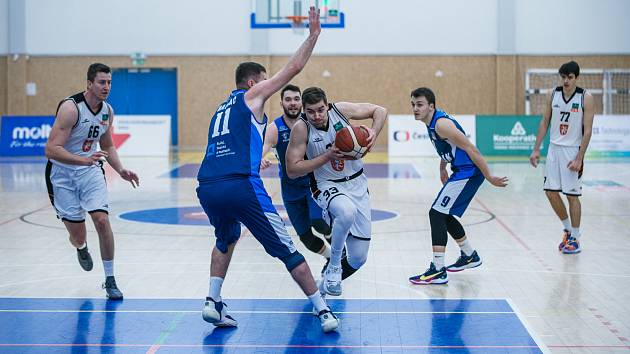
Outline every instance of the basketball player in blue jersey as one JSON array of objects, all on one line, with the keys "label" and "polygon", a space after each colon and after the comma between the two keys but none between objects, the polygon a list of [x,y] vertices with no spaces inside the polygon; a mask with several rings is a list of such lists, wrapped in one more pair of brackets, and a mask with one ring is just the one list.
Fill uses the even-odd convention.
[{"label": "basketball player in blue jersey", "polygon": [[[454,216],[461,217],[485,178],[493,185],[499,187],[506,187],[508,177],[499,177],[492,175],[487,164],[477,148],[469,141],[459,123],[444,112],[437,109],[435,95],[431,89],[423,87],[415,90],[411,94],[411,103],[414,116],[427,126],[429,136],[440,158],[440,176],[443,186],[433,204],[429,213],[433,251],[433,260],[426,271],[422,274],[410,277],[409,281],[414,284],[446,284],[448,280],[447,271],[456,272],[480,266],[482,262],[478,254],[471,245],[461,224]],[[447,233],[453,237],[460,247],[460,256],[455,263],[445,267],[444,258],[448,238]],[[453,173],[449,177],[446,166],[449,162]]]},{"label": "basketball player in blue jersey", "polygon": [[273,121],[267,128],[263,150],[263,157],[261,164],[261,169],[269,167],[270,163],[264,156],[274,147],[279,163],[279,172],[281,183],[281,192],[284,205],[290,220],[301,241],[307,249],[324,257],[328,260],[330,259],[330,247],[328,243],[313,234],[312,227],[325,237],[330,234],[332,228],[323,220],[322,210],[311,197],[309,178],[305,176],[294,179],[288,177],[286,171],[285,157],[290,138],[291,129],[299,119],[302,108],[301,92],[298,86],[288,85],[281,90],[281,104],[284,114]]},{"label": "basketball player in blue jersey", "polygon": [[[534,149],[530,157],[530,162],[535,168],[538,164],[540,156],[540,148],[548,129],[550,130],[550,143],[547,156],[543,186],[546,195],[554,211],[561,221],[564,229],[562,240],[557,249],[566,254],[575,254],[581,252],[580,242],[581,204],[579,198],[582,192],[581,178],[583,170],[583,160],[591,138],[594,115],[594,107],[593,96],[585,90],[577,86],[580,69],[575,60],[562,65],[559,70],[563,85],[554,89],[548,99],[544,114],[541,120]],[[563,201],[560,196],[560,192],[566,195],[569,206],[570,219]]]},{"label": "basketball player in blue jersey", "polygon": [[203,319],[217,326],[237,327],[237,321],[229,315],[221,296],[221,289],[236,243],[241,235],[241,223],[245,225],[256,239],[260,242],[268,254],[281,260],[291,275],[311,301],[317,310],[322,330],[326,332],[334,331],[340,322],[327,305],[318,290],[310,270],[304,258],[296,249],[263,184],[259,171],[262,155],[263,140],[267,119],[264,110],[265,101],[285,85],[303,69],[311,55],[321,30],[318,10],[311,6],[309,13],[309,36],[281,70],[268,80],[265,68],[261,64],[250,62],[242,63],[237,67],[235,76],[236,88],[219,107],[210,122],[207,147],[198,175],[199,186],[197,192],[200,203],[215,229],[216,243],[211,256],[209,291],[202,313]]},{"label": "basketball player in blue jersey", "polygon": [[45,174],[49,196],[58,216],[68,230],[70,243],[77,248],[77,254],[80,265],[85,271],[90,271],[94,265],[87,247],[86,239],[85,212],[89,213],[99,237],[100,252],[105,274],[105,282],[103,286],[109,299],[118,300],[123,298],[122,292],[118,289],[114,276],[114,238],[108,215],[107,187],[102,166],[104,159],[125,180],[130,182],[134,188],[139,182],[138,176],[133,172],[124,168],[119,158],[113,142],[110,128],[114,118],[113,109],[106,101],[111,89],[111,69],[104,64],[94,63],[87,70],[87,89],[63,100],[59,103],[54,123],[45,150],[48,161]]}]

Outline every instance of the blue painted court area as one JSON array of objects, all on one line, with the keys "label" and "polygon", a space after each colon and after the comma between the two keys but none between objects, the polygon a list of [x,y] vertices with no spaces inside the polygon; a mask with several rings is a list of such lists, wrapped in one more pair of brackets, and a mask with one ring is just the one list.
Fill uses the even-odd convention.
[{"label": "blue painted court area", "polygon": [[[119,215],[121,219],[138,222],[177,225],[210,226],[208,218],[201,207],[196,206],[192,207],[176,207],[168,208],[148,209],[126,212]],[[396,217],[398,214],[385,210],[371,209],[372,222],[382,221]],[[292,225],[283,205],[274,205],[287,226]]]},{"label": "blue painted court area", "polygon": [[[420,175],[411,164],[403,163],[366,163],[363,167],[368,178],[382,178],[405,179],[417,179],[422,177]],[[200,164],[188,164],[184,164],[161,176],[163,177],[180,178],[196,178]],[[278,165],[272,165],[270,167],[260,171],[261,177],[270,178],[278,178]]]},{"label": "blue painted court area", "polygon": [[215,328],[201,319],[202,300],[186,299],[130,299],[114,302],[103,299],[0,298],[0,353],[39,353],[44,351],[58,353],[110,352],[123,353],[334,353],[543,353],[506,300],[466,300],[452,299],[420,300],[330,299],[329,303],[341,320],[341,328],[336,332],[325,334],[321,332],[318,319],[311,314],[311,307],[307,300],[297,299],[226,299],[231,314],[240,323],[238,328]]}]

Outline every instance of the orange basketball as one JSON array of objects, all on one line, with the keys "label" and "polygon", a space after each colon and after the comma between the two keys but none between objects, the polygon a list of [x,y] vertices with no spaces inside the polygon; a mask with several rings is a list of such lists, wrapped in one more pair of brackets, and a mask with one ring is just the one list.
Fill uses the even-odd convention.
[{"label": "orange basketball", "polygon": [[367,139],[369,135],[368,130],[361,126],[352,126],[352,133],[347,125],[336,133],[335,142],[335,146],[346,155],[355,158],[362,158],[367,152]]}]

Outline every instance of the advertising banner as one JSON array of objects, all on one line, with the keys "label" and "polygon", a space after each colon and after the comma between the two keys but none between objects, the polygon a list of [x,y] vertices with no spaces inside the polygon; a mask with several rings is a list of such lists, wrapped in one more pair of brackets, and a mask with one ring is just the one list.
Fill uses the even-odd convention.
[{"label": "advertising banner", "polygon": [[630,115],[595,115],[591,140],[587,151],[587,155],[592,156],[630,156]]},{"label": "advertising banner", "polygon": [[171,123],[171,115],[116,115],[114,119],[112,135],[115,145],[120,156],[168,156],[170,151]]},{"label": "advertising banner", "polygon": [[[530,156],[536,141],[536,137],[541,116],[490,115],[477,115],[476,123],[477,143],[477,147],[483,155],[492,156]],[[548,133],[541,146],[541,156],[546,155],[549,139]]]},{"label": "advertising banner", "polygon": [[[415,120],[413,115],[389,115],[388,122],[388,152],[389,156],[437,156],[434,148],[429,138],[427,131],[427,127],[423,122]],[[461,125],[469,139],[474,145],[476,142],[475,115],[451,115]]]},{"label": "advertising banner", "polygon": [[54,120],[54,116],[3,116],[0,121],[0,156],[44,156],[45,145],[49,136]]}]

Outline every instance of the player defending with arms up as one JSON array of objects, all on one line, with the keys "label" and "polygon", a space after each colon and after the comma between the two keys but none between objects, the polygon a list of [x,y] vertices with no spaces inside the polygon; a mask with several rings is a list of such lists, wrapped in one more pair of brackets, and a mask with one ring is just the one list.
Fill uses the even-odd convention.
[{"label": "player defending with arms up", "polygon": [[[371,238],[371,213],[367,179],[363,171],[363,163],[361,159],[349,159],[334,145],[336,134],[341,129],[350,125],[349,119],[373,119],[372,128],[365,127],[368,131],[368,149],[372,147],[387,118],[387,112],[385,108],[369,103],[356,103],[342,102],[328,104],[325,92],[316,86],[304,90],[302,97],[305,115],[293,127],[286,156],[286,169],[290,179],[309,174],[313,197],[330,218],[332,222],[331,258],[324,275],[320,290],[331,295],[341,295],[341,281],[354,273],[366,262]],[[341,259],[345,244],[347,256]]]},{"label": "player defending with arms up", "polygon": [[200,202],[215,230],[216,243],[211,256],[209,291],[202,314],[204,320],[218,326],[237,326],[237,321],[229,315],[221,296],[221,290],[235,246],[240,236],[242,222],[263,246],[266,252],[282,261],[291,275],[311,301],[317,310],[322,330],[328,332],[336,329],[339,322],[320,294],[305,259],[296,249],[263,184],[259,171],[262,155],[263,139],[267,118],[263,111],[266,100],[285,85],[305,67],[320,34],[319,11],[311,7],[309,13],[309,36],[284,67],[268,80],[265,68],[260,64],[249,62],[241,64],[236,68],[236,88],[219,107],[210,122],[207,148],[198,175],[199,186],[196,191]]}]

